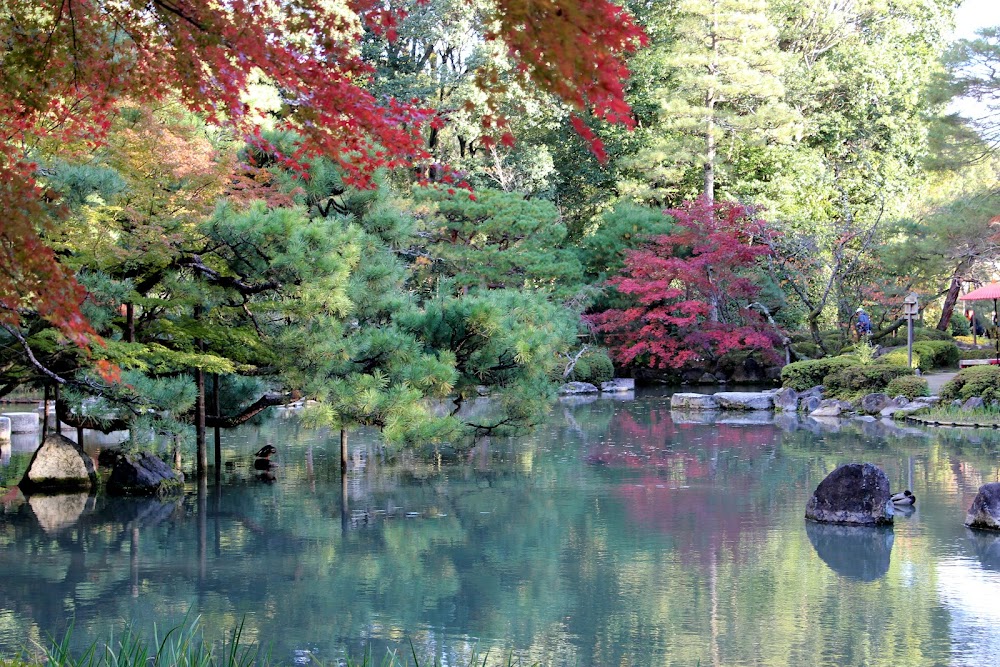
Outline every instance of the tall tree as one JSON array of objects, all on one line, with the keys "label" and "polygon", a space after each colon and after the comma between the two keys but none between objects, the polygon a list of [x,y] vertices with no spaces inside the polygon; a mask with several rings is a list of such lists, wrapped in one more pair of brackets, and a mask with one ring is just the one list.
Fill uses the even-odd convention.
[{"label": "tall tree", "polygon": [[656,118],[643,131],[647,143],[632,160],[641,183],[627,181],[623,186],[641,196],[668,203],[701,196],[714,200],[718,180],[732,192],[731,176],[719,169],[736,168],[741,153],[756,145],[790,141],[798,131],[796,116],[784,100],[785,90],[782,78],[788,57],[778,47],[778,31],[771,23],[764,0],[685,0],[658,3],[663,16],[650,27],[654,44],[636,57],[634,69],[654,84],[651,99],[657,106]]}]

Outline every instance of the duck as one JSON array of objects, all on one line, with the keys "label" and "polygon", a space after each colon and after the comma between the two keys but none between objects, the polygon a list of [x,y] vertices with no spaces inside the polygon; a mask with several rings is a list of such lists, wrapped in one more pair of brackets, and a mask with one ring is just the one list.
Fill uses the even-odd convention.
[{"label": "duck", "polygon": [[911,491],[908,489],[902,492],[892,495],[890,499],[894,505],[907,506],[915,505],[916,498]]},{"label": "duck", "polygon": [[255,457],[258,458],[268,458],[277,452],[277,448],[272,445],[266,445],[256,452]]},{"label": "duck", "polygon": [[275,446],[268,444],[270,445],[266,445],[256,452],[253,466],[255,470],[269,470],[274,467],[274,463],[270,461],[270,457],[278,451]]}]

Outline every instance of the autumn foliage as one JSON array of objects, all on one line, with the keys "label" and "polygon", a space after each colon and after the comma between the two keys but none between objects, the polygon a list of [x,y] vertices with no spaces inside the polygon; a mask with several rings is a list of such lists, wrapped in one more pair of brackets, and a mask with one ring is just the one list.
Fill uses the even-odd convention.
[{"label": "autumn foliage", "polygon": [[[39,167],[51,150],[87,152],[103,145],[123,99],[140,108],[177,95],[191,111],[266,149],[260,113],[246,103],[248,89],[259,81],[275,86],[284,105],[277,129],[292,129],[302,138],[294,154],[278,156],[284,166],[304,172],[310,156],[323,155],[339,163],[347,184],[366,185],[376,168],[408,166],[429,159],[421,131],[435,121],[433,111],[403,100],[376,99],[366,87],[373,70],[362,58],[357,45],[365,29],[392,37],[400,12],[381,0],[349,0],[344,4],[319,0],[232,0],[224,3],[181,0],[16,0],[4,3],[0,35],[0,206],[0,324],[18,325],[24,310],[37,312],[82,346],[93,332],[78,312],[84,294],[43,241],[47,225],[55,224],[64,213],[46,190]],[[528,0],[497,0],[498,33],[492,37],[504,40],[522,65],[521,72],[584,113],[615,122],[628,122],[629,110],[623,95],[624,58],[643,38],[640,28],[620,8],[606,0],[559,0],[542,4]]]},{"label": "autumn foliage", "polygon": [[755,218],[752,210],[738,204],[701,200],[664,212],[675,219],[676,225],[670,234],[655,236],[642,248],[629,252],[622,273],[608,282],[634,303],[628,308],[607,310],[587,317],[596,331],[604,337],[619,364],[637,364],[657,368],[680,368],[690,363],[714,358],[736,349],[771,349],[776,341],[776,332],[747,307],[759,289],[748,275],[758,258],[770,252],[766,240],[771,232],[764,222]]}]

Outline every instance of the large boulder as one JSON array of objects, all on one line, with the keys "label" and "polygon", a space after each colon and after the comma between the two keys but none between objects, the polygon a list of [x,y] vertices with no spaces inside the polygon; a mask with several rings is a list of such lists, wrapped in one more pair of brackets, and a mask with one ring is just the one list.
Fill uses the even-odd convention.
[{"label": "large boulder", "polygon": [[798,409],[799,395],[794,389],[785,387],[779,390],[773,394],[773,398],[774,408],[779,411],[794,412]]},{"label": "large boulder", "polygon": [[808,414],[813,417],[835,417],[839,416],[846,410],[850,409],[850,403],[833,399],[827,399],[821,401],[818,407]]},{"label": "large boulder", "polygon": [[10,442],[12,433],[11,422],[8,417],[0,417],[0,441],[5,442]]},{"label": "large boulder", "polygon": [[108,496],[154,496],[161,497],[183,491],[183,482],[168,465],[155,455],[148,453],[131,455],[127,454],[118,457],[115,461],[106,485]]},{"label": "large boulder", "polygon": [[969,398],[962,404],[961,409],[963,412],[967,412],[983,408],[985,404],[982,398],[977,396],[974,396]]},{"label": "large boulder", "polygon": [[811,413],[817,409],[818,409],[823,400],[817,395],[801,396],[799,408],[802,412]]},{"label": "large boulder", "polygon": [[11,433],[34,433],[40,430],[40,421],[38,412],[5,412],[1,416],[9,418],[11,423]]},{"label": "large boulder", "polygon": [[855,525],[887,525],[893,523],[894,510],[890,498],[889,482],[884,472],[878,467],[868,463],[852,463],[840,466],[826,477],[818,486],[807,504],[805,517],[816,522]]},{"label": "large boulder", "polygon": [[773,395],[763,392],[718,392],[714,395],[721,409],[726,410],[770,410],[774,408]]},{"label": "large boulder", "polygon": [[671,397],[671,409],[688,410],[717,410],[721,407],[715,395],[708,395],[696,393],[674,393]]},{"label": "large boulder", "polygon": [[600,392],[599,388],[594,384],[582,382],[571,382],[563,385],[559,388],[558,393],[561,396],[585,394],[595,394]]},{"label": "large boulder", "polygon": [[87,453],[75,442],[61,435],[51,433],[44,440],[31,459],[26,472],[18,486],[25,494],[38,493],[56,493],[85,491],[97,486],[97,476],[93,461]]},{"label": "large boulder", "polygon": [[631,378],[615,378],[609,381],[602,382],[600,389],[602,393],[614,393],[635,391],[635,380]]},{"label": "large boulder", "polygon": [[879,414],[884,408],[888,406],[890,398],[884,393],[870,393],[861,398],[860,405],[861,411],[868,415]]},{"label": "large boulder", "polygon": [[971,528],[994,530],[1000,530],[1000,483],[995,482],[981,486],[967,514],[965,525]]}]

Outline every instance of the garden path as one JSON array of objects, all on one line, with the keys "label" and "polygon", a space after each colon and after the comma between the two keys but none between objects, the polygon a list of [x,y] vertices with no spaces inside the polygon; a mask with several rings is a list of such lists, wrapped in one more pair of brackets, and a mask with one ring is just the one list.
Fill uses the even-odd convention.
[{"label": "garden path", "polygon": [[927,381],[930,394],[935,395],[939,394],[941,388],[945,383],[953,378],[958,373],[954,372],[929,372],[922,375]]}]

